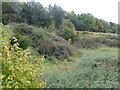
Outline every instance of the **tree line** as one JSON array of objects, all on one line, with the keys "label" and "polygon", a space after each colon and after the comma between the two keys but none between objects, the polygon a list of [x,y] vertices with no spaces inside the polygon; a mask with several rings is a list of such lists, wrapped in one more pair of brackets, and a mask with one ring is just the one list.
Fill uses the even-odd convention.
[{"label": "tree line", "polygon": [[70,12],[63,10],[60,6],[55,4],[54,6],[50,5],[47,7],[43,7],[43,5],[41,3],[37,2],[26,2],[28,3],[22,2],[2,2],[2,23],[6,25],[7,24],[11,22],[22,23],[24,22],[29,24],[31,25],[35,25],[41,27],[45,27],[50,28],[48,27],[53,27],[57,29],[61,29],[62,23],[63,21],[67,20],[68,22],[68,27],[71,22],[73,26],[74,25],[76,30],[79,31],[88,31],[97,32],[101,32],[108,33],[106,32],[114,33],[118,33],[118,29],[120,28],[120,24],[117,24],[112,22],[108,22],[102,19],[95,18],[92,14],[89,13],[75,14],[74,11]]}]

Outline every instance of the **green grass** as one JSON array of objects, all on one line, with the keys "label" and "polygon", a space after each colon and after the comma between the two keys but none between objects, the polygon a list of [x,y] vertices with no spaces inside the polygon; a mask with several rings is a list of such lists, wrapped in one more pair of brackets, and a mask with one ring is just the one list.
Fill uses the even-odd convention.
[{"label": "green grass", "polygon": [[[57,65],[53,65],[48,68],[50,69],[46,69],[46,70],[43,75],[43,79],[46,80],[47,86],[47,87],[62,88],[97,88],[117,88],[118,84],[118,75],[117,70],[118,70],[117,66],[118,56],[118,49],[116,48],[102,47],[102,48],[91,50],[84,50],[84,54],[82,56],[77,54],[73,57],[77,58],[75,62],[64,62],[60,63]],[[70,66],[68,67],[68,65],[72,65],[71,66],[71,69],[65,70],[67,71],[60,69],[59,65],[60,66],[64,66],[63,68],[70,68]]]}]

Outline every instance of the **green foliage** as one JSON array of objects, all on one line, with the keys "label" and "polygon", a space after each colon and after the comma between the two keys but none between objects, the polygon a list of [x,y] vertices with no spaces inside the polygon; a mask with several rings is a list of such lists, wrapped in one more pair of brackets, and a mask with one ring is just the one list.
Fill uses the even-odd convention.
[{"label": "green foliage", "polygon": [[75,46],[82,49],[84,48],[87,49],[93,49],[101,47],[105,45],[111,47],[118,47],[118,35],[104,35],[100,36],[99,33],[97,36],[93,34],[94,35],[91,35],[88,33],[89,34],[85,33],[87,34],[78,34],[78,36],[75,42],[74,43]]},{"label": "green foliage", "polygon": [[[28,20],[26,21],[30,24],[31,24],[44,27],[46,26],[47,28],[51,23],[51,19],[47,11],[43,6],[41,6],[43,5],[38,2],[28,2],[27,5],[27,7],[25,7],[23,12],[22,12],[26,18],[26,14],[28,17],[27,18]],[[27,12],[28,10],[30,13],[28,16]],[[26,9],[27,8],[29,9]]]},{"label": "green foliage", "polygon": [[74,52],[73,47],[69,44],[68,43],[65,39],[61,37],[54,34],[49,33],[44,30],[40,29],[35,31],[34,31],[31,37],[32,39],[32,46],[42,55],[51,57],[56,58],[62,60],[66,58],[69,59],[69,58],[73,53]]},{"label": "green foliage", "polygon": [[90,50],[85,52],[85,55],[82,56],[82,59],[81,59],[75,63],[75,67],[71,70],[67,72],[57,71],[50,71],[44,72],[43,80],[44,79],[46,79],[47,83],[47,87],[52,88],[118,88],[118,69],[117,65],[118,59],[118,49],[114,48],[100,48],[102,49]]},{"label": "green foliage", "polygon": [[79,25],[80,25],[80,29],[79,30],[92,31],[94,31],[95,27],[95,22],[96,24],[95,19],[92,14],[88,13],[89,14],[83,14],[85,13],[81,14],[79,22],[78,26]]},{"label": "green foliage", "polygon": [[2,32],[1,30],[2,34],[2,38],[1,36],[2,42],[2,49],[1,47],[0,51],[2,54],[2,76],[1,74],[2,80],[2,88],[41,88],[45,87],[45,82],[44,82],[40,80],[38,80],[38,77],[41,77],[43,69],[44,69],[44,66],[42,65],[42,61],[44,58],[39,59],[41,60],[36,60],[36,59],[32,61],[32,59],[30,55],[30,51],[28,49],[24,50],[23,50],[17,46],[19,46],[18,42],[17,44],[17,39],[14,40],[15,44],[13,45],[10,44],[10,38],[11,38],[10,34],[10,30],[3,27]]},{"label": "green foliage", "polygon": [[7,25],[5,24],[9,23],[9,19],[10,19],[8,14],[2,14],[2,18],[3,24]]},{"label": "green foliage", "polygon": [[55,5],[53,6],[49,5],[48,10],[49,10],[49,14],[55,22],[55,26],[56,28],[60,28],[63,20],[65,16],[64,11],[60,6]]},{"label": "green foliage", "polygon": [[59,31],[58,30],[58,35],[59,35],[68,41],[70,39],[73,41],[77,40],[76,39],[76,33],[75,29],[71,29],[67,27],[64,28]]},{"label": "green foliage", "polygon": [[120,24],[116,25],[118,26],[118,31],[116,32],[120,34]]},{"label": "green foliage", "polygon": [[89,13],[85,14],[87,13],[78,14],[78,15],[73,12],[75,11],[69,12],[65,11],[59,6],[55,5],[53,6],[49,5],[48,8],[43,7],[43,5],[38,2],[26,2],[28,3],[22,2],[3,2],[2,5],[2,23],[4,24],[8,24],[10,22],[14,22],[23,23],[21,22],[27,23],[31,25],[34,25],[45,28],[45,27],[61,29],[60,28],[62,24],[62,21],[65,20],[67,21],[68,19],[72,22],[75,27],[76,30],[81,31],[81,30],[84,31],[101,32],[108,33],[106,32],[114,33],[118,32],[117,29],[117,24],[116,24],[112,22],[108,22],[104,20],[96,18],[91,14]]},{"label": "green foliage", "polygon": [[102,40],[100,38],[94,37],[96,38],[90,37],[86,37],[84,38],[78,38],[76,42],[75,41],[75,46],[81,48],[90,49],[94,49],[100,47],[102,44]]},{"label": "green foliage", "polygon": [[118,30],[117,24],[110,22],[110,25],[111,33],[117,33],[117,29]]},{"label": "green foliage", "polygon": [[[31,40],[26,36],[23,36],[17,33],[15,33],[14,36],[17,40],[18,44],[19,42],[19,47],[23,49],[23,50],[28,48],[31,44]],[[13,45],[15,43],[13,38],[12,38],[10,43]]]},{"label": "green foliage", "polygon": [[22,23],[20,24],[14,25],[13,31],[14,33],[18,33],[22,35],[30,35],[32,32],[34,28],[35,30],[35,28],[31,26],[26,23]]},{"label": "green foliage", "polygon": [[75,29],[75,28],[74,24],[69,20],[71,19],[67,19],[63,21],[62,22],[62,26],[61,27],[63,28],[68,27],[70,29]]},{"label": "green foliage", "polygon": [[[58,59],[63,60],[66,58],[69,59],[72,54],[73,56],[73,53],[74,51],[72,46],[63,38],[55,34],[55,33],[56,32],[52,33],[45,28],[44,29],[42,28],[34,28],[28,25],[20,24],[21,25],[17,25],[14,29],[14,32],[17,33],[21,34],[22,35],[27,35],[31,40],[31,44],[39,53],[39,54],[49,57],[53,57]],[[22,41],[25,43],[24,46],[22,43],[23,47],[26,47],[26,43],[27,42],[30,40],[24,42],[24,38],[22,39],[20,39]],[[18,37],[19,37],[19,35],[15,36]],[[19,38],[18,40],[19,41]]]},{"label": "green foliage", "polygon": [[68,41],[70,39],[73,41],[77,40],[76,39],[76,31],[73,23],[69,20],[64,20],[62,23],[61,29],[62,27],[62,29],[58,31],[58,35],[59,35]]}]

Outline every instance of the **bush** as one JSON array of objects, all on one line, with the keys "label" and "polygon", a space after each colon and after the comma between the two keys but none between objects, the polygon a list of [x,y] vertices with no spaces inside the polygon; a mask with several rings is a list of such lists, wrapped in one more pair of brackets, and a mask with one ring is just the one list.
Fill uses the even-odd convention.
[{"label": "bush", "polygon": [[70,39],[74,42],[76,39],[76,33],[75,29],[71,29],[67,27],[64,28],[59,31],[58,30],[58,35],[62,37],[68,41]]},{"label": "bush", "polygon": [[[12,46],[10,43],[10,39],[11,37],[9,33],[10,31],[11,33],[11,31],[5,28],[2,29],[2,34],[3,34],[1,38],[2,40],[2,49],[1,47],[0,52],[2,55],[2,76],[1,74],[2,80],[2,88],[41,88],[45,87],[45,82],[44,82],[40,80],[38,80],[38,77],[41,77],[43,69],[44,68],[41,62],[44,58],[42,58],[39,60],[34,60],[34,62],[32,62],[29,50],[27,49],[28,50],[23,50],[17,46],[20,44],[16,43]],[[14,41],[17,42],[16,38]]]},{"label": "bush", "polygon": [[52,34],[49,33],[41,30],[38,30],[34,32],[32,38],[32,44],[35,49],[42,55],[53,56],[56,58],[61,60],[67,58],[65,59],[69,59],[70,56],[73,55],[74,49],[69,43],[68,45],[68,42],[63,38],[59,36]]},{"label": "bush", "polygon": [[98,48],[104,45],[111,47],[118,47],[118,41],[116,37],[111,37],[107,36],[103,37],[105,36],[96,37],[88,36],[90,37],[80,38],[79,37],[75,40],[77,41],[73,44],[77,47],[80,48],[93,49]]},{"label": "bush", "polygon": [[[17,40],[19,44],[19,47],[23,49],[27,49],[31,44],[31,40],[26,36],[23,36],[17,33],[15,33],[14,36]],[[13,37],[11,40],[11,44],[13,45],[15,43]]]},{"label": "bush", "polygon": [[100,47],[102,44],[102,42],[100,38],[94,37],[87,37],[83,38],[82,39],[80,38],[79,37],[75,43],[75,47],[76,46],[80,48],[93,49]]},{"label": "bush", "polygon": [[22,35],[30,35],[35,28],[25,23],[23,23],[15,25],[15,27],[13,27],[13,31],[14,33],[18,33]]},{"label": "bush", "polygon": [[[54,32],[53,34],[44,29],[40,28],[31,28],[31,26],[22,25],[21,24],[17,26],[14,30],[15,33],[18,33],[22,35],[28,35],[31,40],[31,43],[34,48],[42,55],[46,56],[47,57],[52,56],[58,59],[62,59],[61,60],[65,59],[69,59],[71,55],[73,55],[74,50],[72,46],[63,38],[59,36],[57,36]],[[18,40],[19,42],[19,39]]]},{"label": "bush", "polygon": [[73,41],[77,40],[76,39],[76,32],[74,24],[68,19],[67,20],[63,20],[62,23],[61,29],[62,30],[58,31],[58,35],[62,37],[68,41],[70,39]]},{"label": "bush", "polygon": [[107,39],[114,40],[118,40],[118,35],[105,35],[100,38]]},{"label": "bush", "polygon": [[104,44],[111,47],[118,47],[118,40],[105,40]]}]

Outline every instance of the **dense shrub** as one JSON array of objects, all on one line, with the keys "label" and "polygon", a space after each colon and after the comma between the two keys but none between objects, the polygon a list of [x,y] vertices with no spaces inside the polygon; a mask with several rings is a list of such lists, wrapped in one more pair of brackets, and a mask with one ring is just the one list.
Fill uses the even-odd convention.
[{"label": "dense shrub", "polygon": [[80,48],[93,49],[97,48],[101,46],[101,42],[102,43],[100,38],[95,38],[97,37],[93,38],[95,37],[87,37],[83,38],[82,39],[80,38],[79,37],[75,43],[75,47],[76,46]]},{"label": "dense shrub", "polygon": [[99,37],[104,41],[101,43],[111,47],[118,47],[119,46],[118,41],[119,40],[118,37],[119,39],[118,35],[106,35]]},{"label": "dense shrub", "polygon": [[83,38],[78,38],[80,37],[77,38],[75,43],[74,43],[76,47],[90,49],[94,49],[102,46],[105,45],[112,47],[118,47],[118,38],[115,36],[111,36],[105,35],[107,36],[94,37],[90,36]]},{"label": "dense shrub", "polygon": [[74,50],[72,46],[63,38],[59,36],[54,33],[51,33],[47,30],[40,28],[34,28],[28,25],[21,24],[19,25],[14,28],[14,32],[17,33],[22,34],[20,35],[25,35],[29,36],[30,40],[31,38],[31,43],[32,45],[41,55],[45,55],[46,57],[50,56],[50,57],[54,56],[52,57],[63,60],[64,59],[69,59],[71,55],[73,55]]},{"label": "dense shrub", "polygon": [[[27,50],[23,50],[17,46],[20,44],[16,43],[12,45],[10,44],[10,40],[11,36],[10,36],[9,32],[13,32],[12,31],[5,28],[3,28],[1,32],[3,33],[2,37],[0,37],[2,41],[2,49],[1,47],[0,52],[2,55],[2,76],[1,74],[2,80],[2,88],[41,88],[45,87],[45,82],[44,82],[40,80],[38,80],[38,77],[41,77],[43,69],[44,68],[41,62],[44,58],[42,58],[39,60],[35,60],[32,62],[30,54],[30,52],[27,48]],[[17,42],[16,38],[14,41],[15,42]]]},{"label": "dense shrub", "polygon": [[119,38],[117,34],[115,35],[105,35],[99,36],[103,39],[107,39],[112,40],[118,40],[118,38]]},{"label": "dense shrub", "polygon": [[[17,40],[18,44],[19,42],[19,47],[23,49],[27,49],[31,44],[31,40],[26,36],[23,36],[17,33],[15,33],[14,36]],[[11,43],[13,46],[14,42],[14,38],[11,39]]]},{"label": "dense shrub", "polygon": [[32,39],[33,47],[36,48],[39,53],[46,56],[46,55],[49,56],[53,56],[58,59],[66,59],[64,58],[69,59],[70,56],[73,55],[74,50],[72,46],[69,44],[68,43],[65,39],[59,36],[45,32],[46,31],[40,31],[42,30],[34,32],[34,36],[33,34]]},{"label": "dense shrub", "polygon": [[66,27],[62,28],[62,29],[58,31],[58,35],[62,37],[68,41],[70,39],[73,41],[77,40],[76,39],[76,30],[75,29],[71,29],[67,27]]},{"label": "dense shrub", "polygon": [[28,35],[32,33],[32,32],[35,28],[25,23],[23,23],[15,25],[13,31],[14,33],[18,33],[22,35]]},{"label": "dense shrub", "polygon": [[118,40],[104,40],[106,41],[102,44],[104,44],[111,47],[118,47]]},{"label": "dense shrub", "polygon": [[58,31],[58,35],[62,37],[68,41],[70,39],[73,41],[77,40],[76,39],[76,32],[74,24],[68,19],[67,20],[63,20],[61,28],[62,29]]}]

